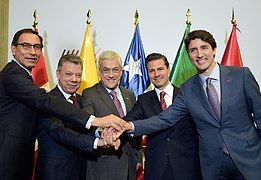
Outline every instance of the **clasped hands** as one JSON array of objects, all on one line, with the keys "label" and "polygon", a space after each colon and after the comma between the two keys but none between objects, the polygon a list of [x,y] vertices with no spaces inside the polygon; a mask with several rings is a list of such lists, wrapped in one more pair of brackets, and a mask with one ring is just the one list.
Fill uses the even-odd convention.
[{"label": "clasped hands", "polygon": [[101,134],[101,138],[99,142],[98,141],[98,146],[108,147],[109,146],[114,146],[115,150],[117,150],[120,146],[120,140],[119,138],[120,136],[123,132],[131,130],[132,128],[131,124],[116,116],[111,114],[111,115],[106,116],[102,117],[98,117],[94,118],[93,123],[92,121],[92,126],[101,127],[102,129]]}]

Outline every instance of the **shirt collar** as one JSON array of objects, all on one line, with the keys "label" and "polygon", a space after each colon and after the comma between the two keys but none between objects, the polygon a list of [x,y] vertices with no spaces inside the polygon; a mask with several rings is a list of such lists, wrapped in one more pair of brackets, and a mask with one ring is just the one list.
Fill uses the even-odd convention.
[{"label": "shirt collar", "polygon": [[204,76],[203,74],[199,74],[200,79],[203,85],[205,83],[207,78],[211,78],[219,81],[220,77],[220,66],[217,62],[214,68],[209,76]]},{"label": "shirt collar", "polygon": [[[113,91],[115,91],[118,96],[120,93],[120,89],[118,85]],[[105,88],[105,89],[108,91],[109,95],[112,90],[107,88],[107,87],[104,86]]]},{"label": "shirt collar", "polygon": [[65,92],[64,91],[59,84],[57,86],[58,88],[61,92],[67,101],[70,97],[70,96],[74,95],[75,97],[76,93],[72,94],[69,94]]},{"label": "shirt collar", "polygon": [[160,92],[164,91],[167,95],[172,96],[173,91],[173,87],[169,81],[168,84],[163,90],[159,90],[159,89],[155,87],[156,94],[159,96]]}]

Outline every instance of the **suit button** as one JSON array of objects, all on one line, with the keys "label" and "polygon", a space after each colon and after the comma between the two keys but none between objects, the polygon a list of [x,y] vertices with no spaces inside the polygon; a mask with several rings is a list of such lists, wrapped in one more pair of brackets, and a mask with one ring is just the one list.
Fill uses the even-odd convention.
[{"label": "suit button", "polygon": [[170,156],[173,154],[169,153],[169,157]]},{"label": "suit button", "polygon": [[167,152],[163,155],[168,156],[168,153]]},{"label": "suit button", "polygon": [[170,141],[170,138],[166,138],[167,141]]}]

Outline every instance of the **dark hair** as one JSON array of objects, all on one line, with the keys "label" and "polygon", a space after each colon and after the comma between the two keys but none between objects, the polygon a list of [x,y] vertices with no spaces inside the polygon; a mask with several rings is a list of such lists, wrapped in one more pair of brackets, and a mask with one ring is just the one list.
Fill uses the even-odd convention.
[{"label": "dark hair", "polygon": [[23,34],[25,33],[29,33],[37,35],[39,37],[41,46],[43,47],[43,38],[39,35],[37,31],[33,31],[35,30],[28,28],[24,28],[26,29],[22,29],[16,32],[14,36],[11,44],[14,46],[17,46],[19,37]]},{"label": "dark hair", "polygon": [[209,43],[211,46],[213,50],[217,47],[216,41],[215,40],[213,36],[208,32],[204,30],[195,30],[191,32],[190,32],[187,37],[186,37],[184,41],[187,52],[190,52],[188,51],[189,49],[189,45],[191,40],[200,39],[205,42]]},{"label": "dark hair", "polygon": [[152,53],[148,55],[145,60],[146,68],[148,63],[149,62],[154,61],[160,59],[162,59],[164,62],[167,68],[169,68],[169,63],[166,57],[163,55],[159,53]]},{"label": "dark hair", "polygon": [[62,67],[65,62],[69,62],[74,64],[76,65],[80,64],[81,65],[81,69],[83,69],[83,65],[82,61],[80,57],[74,54],[67,54],[63,56],[59,59],[57,70],[59,71],[61,67]]}]

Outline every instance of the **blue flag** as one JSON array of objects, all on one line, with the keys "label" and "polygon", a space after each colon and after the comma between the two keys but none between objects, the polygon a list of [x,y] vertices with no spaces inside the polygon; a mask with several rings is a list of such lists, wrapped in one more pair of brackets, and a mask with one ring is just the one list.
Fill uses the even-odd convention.
[{"label": "blue flag", "polygon": [[145,55],[142,43],[141,37],[140,35],[139,24],[136,25],[136,26],[134,35],[123,66],[123,73],[121,79],[120,84],[130,90],[133,91],[136,97],[144,92],[148,87],[150,83],[145,63]]}]

